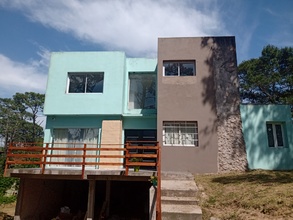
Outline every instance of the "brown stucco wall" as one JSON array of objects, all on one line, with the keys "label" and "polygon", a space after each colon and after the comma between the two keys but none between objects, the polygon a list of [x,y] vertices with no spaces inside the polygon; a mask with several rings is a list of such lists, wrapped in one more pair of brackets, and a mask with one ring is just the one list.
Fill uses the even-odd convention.
[{"label": "brown stucco wall", "polygon": [[202,45],[207,48],[211,48],[211,56],[209,60],[210,66],[211,67],[210,71],[214,76],[216,100],[216,109],[218,121],[217,129],[218,137],[218,171],[222,172],[234,170],[239,170],[243,171],[247,169],[248,165],[247,164],[246,150],[242,130],[242,125],[240,113],[240,108],[239,85],[237,73],[237,63],[236,54],[235,37],[207,37],[202,39]]},{"label": "brown stucco wall", "polygon": [[[234,170],[245,170],[247,166],[245,147],[241,127],[241,122],[239,106],[240,102],[238,87],[237,67],[235,41],[235,37],[199,37],[197,38],[166,38],[158,40],[158,110],[157,121],[158,141],[162,144],[162,127],[163,121],[197,121],[199,130],[199,147],[180,147],[162,146],[162,169],[168,171],[187,171],[198,173],[220,172]],[[163,60],[196,60],[196,76],[172,77],[163,77]]]},{"label": "brown stucco wall", "polygon": [[[201,38],[163,38],[158,40],[158,96],[157,123],[158,141],[162,144],[162,127],[163,121],[197,121],[199,130],[199,147],[166,146],[162,146],[162,170],[167,171],[188,171],[196,173],[202,173],[217,172],[218,168],[217,163],[218,151],[217,128],[216,124],[217,118],[215,107],[215,101],[214,80],[213,76],[210,72],[210,67],[207,62],[211,56],[211,52],[210,48],[202,47],[201,42]],[[163,76],[163,60],[196,60],[196,76],[168,77]]]}]

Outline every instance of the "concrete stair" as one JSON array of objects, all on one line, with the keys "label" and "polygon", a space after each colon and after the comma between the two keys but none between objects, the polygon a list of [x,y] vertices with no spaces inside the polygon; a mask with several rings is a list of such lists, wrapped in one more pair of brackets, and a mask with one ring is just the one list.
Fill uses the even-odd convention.
[{"label": "concrete stair", "polygon": [[162,220],[202,220],[202,213],[201,209],[198,205],[198,201],[196,197],[198,192],[197,187],[195,183],[193,175],[189,173],[162,173],[161,190],[162,212]]}]

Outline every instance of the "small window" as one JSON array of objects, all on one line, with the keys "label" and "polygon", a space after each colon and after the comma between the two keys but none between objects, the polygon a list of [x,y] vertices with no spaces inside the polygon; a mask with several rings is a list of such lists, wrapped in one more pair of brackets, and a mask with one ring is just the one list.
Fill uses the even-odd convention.
[{"label": "small window", "polygon": [[285,146],[284,139],[284,133],[283,124],[281,123],[267,123],[266,125],[267,131],[268,143],[269,147],[283,147]]},{"label": "small window", "polygon": [[68,93],[103,93],[103,89],[104,73],[98,73],[68,73],[69,84],[68,89]]},{"label": "small window", "polygon": [[163,72],[164,76],[194,76],[196,75],[195,66],[195,61],[164,61],[163,64]]},{"label": "small window", "polygon": [[187,121],[166,121],[164,122],[163,123],[163,145],[170,146],[199,146],[198,137],[198,127],[197,122]]},{"label": "small window", "polygon": [[156,107],[156,75],[153,73],[129,73],[129,97],[128,108],[131,109],[155,109]]}]

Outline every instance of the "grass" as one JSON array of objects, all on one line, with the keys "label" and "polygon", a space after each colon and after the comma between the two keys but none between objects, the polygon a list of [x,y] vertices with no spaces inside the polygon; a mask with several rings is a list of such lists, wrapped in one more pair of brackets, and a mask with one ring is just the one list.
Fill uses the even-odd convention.
[{"label": "grass", "polygon": [[273,171],[265,171],[255,170],[257,171],[252,171],[240,173],[217,174],[201,175],[196,175],[195,178],[200,190],[200,204],[203,210],[203,220],[213,217],[221,219],[233,219],[237,220],[248,219],[293,219],[293,172]]}]

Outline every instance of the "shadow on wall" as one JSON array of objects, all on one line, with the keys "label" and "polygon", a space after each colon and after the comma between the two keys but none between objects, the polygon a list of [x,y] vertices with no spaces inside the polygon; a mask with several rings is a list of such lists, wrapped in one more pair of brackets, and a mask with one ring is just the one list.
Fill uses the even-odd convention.
[{"label": "shadow on wall", "polygon": [[[282,170],[293,170],[293,154],[292,150],[293,138],[293,132],[291,118],[290,107],[283,105],[242,105],[241,107],[243,126],[244,137],[246,144],[248,163],[250,169]],[[268,143],[268,139],[266,127],[266,122],[278,122],[284,124],[283,134],[285,146],[283,147],[269,147]]]},{"label": "shadow on wall", "polygon": [[245,146],[242,131],[240,112],[240,95],[239,95],[236,54],[235,40],[234,37],[203,37],[201,43],[201,48],[210,51],[210,55],[205,61],[210,73],[209,76],[202,79],[202,83],[204,87],[204,91],[202,92],[203,102],[204,105],[208,104],[212,106],[212,110],[217,116],[217,120],[213,122],[212,128],[205,127],[202,131],[204,135],[208,135],[217,131],[218,137],[218,161],[219,171],[244,170],[248,168],[247,163]]}]

